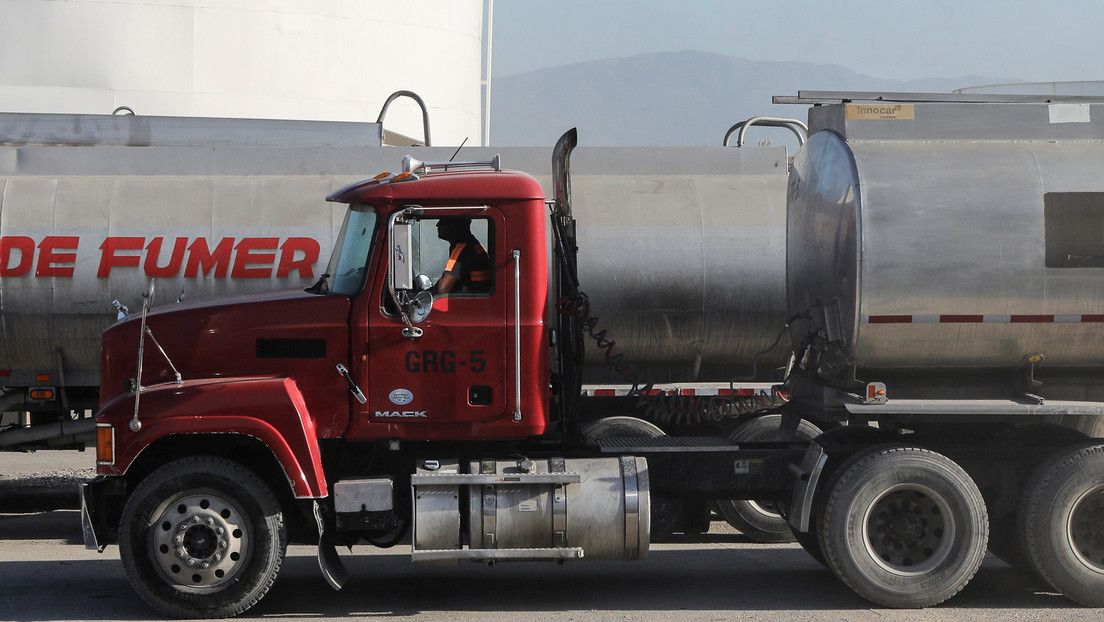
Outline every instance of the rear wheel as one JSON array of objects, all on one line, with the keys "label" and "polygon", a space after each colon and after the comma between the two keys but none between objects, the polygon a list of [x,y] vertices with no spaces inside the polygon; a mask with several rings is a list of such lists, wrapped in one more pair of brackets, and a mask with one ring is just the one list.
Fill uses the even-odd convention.
[{"label": "rear wheel", "polygon": [[988,523],[983,497],[970,477],[950,459],[931,451],[909,447],[885,447],[869,450],[843,467],[828,497],[820,524],[823,553],[832,571],[859,595],[882,606],[904,608],[933,606],[953,596],[969,582],[985,557]]},{"label": "rear wheel", "polygon": [[215,457],[192,457],[172,462],[154,471],[139,484],[125,506],[120,527],[120,553],[126,573],[137,593],[159,612],[172,617],[227,617],[242,613],[258,602],[273,584],[285,554],[287,539],[280,506],[272,491],[256,474],[236,463]]},{"label": "rear wheel", "polygon": [[656,437],[665,435],[664,431],[657,426],[647,421],[638,418],[627,416],[613,416],[594,420],[584,425],[581,430],[582,434],[587,438],[638,437]]},{"label": "rear wheel", "polygon": [[[717,508],[722,517],[732,526],[754,540],[767,543],[793,542],[795,538],[787,520],[780,515],[773,501],[739,500],[721,500],[717,502]],[[773,414],[754,418],[739,424],[728,436],[728,440],[735,442],[772,441],[781,439],[781,431],[782,415]],[[821,430],[805,420],[801,420],[794,436],[794,440],[810,440],[820,434]]]},{"label": "rear wheel", "polygon": [[1033,568],[1055,589],[1080,604],[1095,607],[1104,606],[1104,445],[1095,445],[1063,453],[1043,464],[1031,478],[1021,498],[1019,527],[1024,549]]}]

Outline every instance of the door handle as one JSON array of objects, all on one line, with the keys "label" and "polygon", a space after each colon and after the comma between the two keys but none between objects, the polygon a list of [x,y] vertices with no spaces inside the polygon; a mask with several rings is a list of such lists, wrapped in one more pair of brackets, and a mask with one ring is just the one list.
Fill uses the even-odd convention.
[{"label": "door handle", "polygon": [[365,396],[351,377],[346,367],[342,364],[338,364],[336,367],[337,370],[346,381],[348,383],[350,392],[360,404],[365,404],[367,400]]}]

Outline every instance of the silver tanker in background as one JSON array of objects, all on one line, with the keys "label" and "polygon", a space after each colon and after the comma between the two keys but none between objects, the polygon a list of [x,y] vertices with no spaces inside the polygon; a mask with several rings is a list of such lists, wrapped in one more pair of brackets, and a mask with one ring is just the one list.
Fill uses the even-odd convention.
[{"label": "silver tanker in background", "polygon": [[1104,356],[1099,344],[1104,326],[1104,153],[1104,99],[987,95],[915,96],[894,101],[863,101],[854,93],[843,99],[829,95],[810,112],[811,138],[794,159],[788,199],[788,312],[798,320],[797,343],[822,330],[817,378],[832,386],[846,388],[858,377],[883,380],[895,387],[894,398],[1006,398],[1038,393],[1048,399],[1104,400],[1104,382],[1098,379]]}]

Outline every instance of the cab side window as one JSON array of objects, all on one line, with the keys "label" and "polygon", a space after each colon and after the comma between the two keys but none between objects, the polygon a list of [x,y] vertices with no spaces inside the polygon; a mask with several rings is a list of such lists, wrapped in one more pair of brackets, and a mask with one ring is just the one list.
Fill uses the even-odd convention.
[{"label": "cab side window", "polygon": [[438,219],[423,219],[414,234],[415,272],[429,276],[433,284],[432,290],[435,296],[449,296],[460,295],[483,296],[490,295],[494,288],[493,258],[491,254],[493,233],[490,220],[485,218],[446,217]]}]

